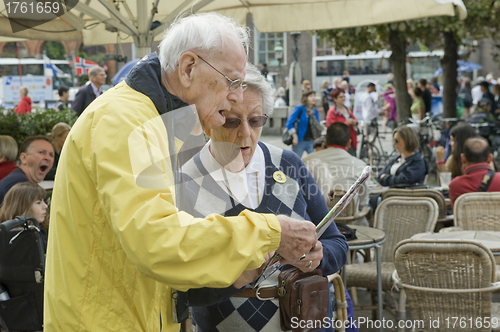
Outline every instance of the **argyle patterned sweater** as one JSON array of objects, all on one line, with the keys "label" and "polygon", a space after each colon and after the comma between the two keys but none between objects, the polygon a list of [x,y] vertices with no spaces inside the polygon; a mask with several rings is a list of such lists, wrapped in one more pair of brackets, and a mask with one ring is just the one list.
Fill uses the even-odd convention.
[{"label": "argyle patterned sweater", "polygon": [[[320,222],[328,211],[325,201],[316,183],[298,156],[292,152],[258,142],[264,153],[265,164],[265,192],[261,203],[254,211],[261,213],[284,214],[300,220],[310,220],[316,224]],[[224,289],[207,288],[193,289],[188,292],[194,320],[201,331],[280,331],[278,300],[261,301],[257,299],[230,297],[240,291],[232,286]],[[179,208],[197,217],[203,217],[213,212],[226,216],[235,216],[247,208],[233,199],[219,186],[202,165],[199,153],[182,166],[182,182],[180,193],[182,193]],[[348,246],[334,223],[321,237],[324,250],[324,257],[319,267],[325,276],[337,271],[345,264]],[[286,176],[286,183],[278,183],[273,178],[273,174],[281,170]],[[324,329],[320,331],[334,331]]]}]

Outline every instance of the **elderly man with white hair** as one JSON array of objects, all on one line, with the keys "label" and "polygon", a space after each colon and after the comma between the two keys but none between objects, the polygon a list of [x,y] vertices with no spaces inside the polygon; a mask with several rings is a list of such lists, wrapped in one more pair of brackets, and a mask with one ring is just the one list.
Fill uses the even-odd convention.
[{"label": "elderly man with white hair", "polygon": [[235,217],[225,217],[214,214],[197,218],[177,208],[178,193],[176,189],[179,162],[178,153],[191,133],[198,134],[197,123],[207,130],[219,127],[226,123],[234,105],[242,102],[243,96],[248,36],[245,28],[218,14],[207,13],[177,19],[166,33],[160,47],[160,56],[151,54],[143,58],[131,71],[125,81],[100,96],[82,114],[67,137],[58,166],[52,198],[51,221],[45,281],[44,331],[179,331],[173,312],[173,290],[186,291],[193,287],[230,287],[242,273],[261,267],[268,252],[277,251],[292,264],[303,265],[303,261],[315,261],[318,243],[314,224],[309,221],[299,221],[283,215],[263,214],[245,210]]}]

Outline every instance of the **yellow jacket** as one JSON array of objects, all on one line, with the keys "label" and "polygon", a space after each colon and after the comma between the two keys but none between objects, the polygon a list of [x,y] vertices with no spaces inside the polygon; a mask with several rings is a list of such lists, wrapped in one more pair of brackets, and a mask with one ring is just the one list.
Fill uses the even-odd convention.
[{"label": "yellow jacket", "polygon": [[227,218],[214,214],[200,220],[177,210],[174,203],[173,176],[168,157],[168,140],[166,130],[151,99],[122,82],[95,100],[80,117],[67,137],[59,163],[53,192],[46,269],[44,315],[44,331],[160,331],[160,316],[163,331],[179,331],[179,325],[172,322],[171,287],[184,291],[190,288],[211,287],[229,287],[244,270],[256,268],[262,264],[266,253],[276,250],[279,244],[281,228],[276,217],[245,211],[237,217]]}]

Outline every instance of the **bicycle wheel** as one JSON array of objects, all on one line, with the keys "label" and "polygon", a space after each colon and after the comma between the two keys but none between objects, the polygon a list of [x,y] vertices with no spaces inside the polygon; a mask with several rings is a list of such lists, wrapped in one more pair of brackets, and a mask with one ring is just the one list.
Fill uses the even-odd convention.
[{"label": "bicycle wheel", "polygon": [[381,156],[378,148],[372,143],[368,142],[364,142],[361,148],[360,153],[360,159],[364,161],[367,164],[373,167],[377,167],[380,165],[382,157]]}]

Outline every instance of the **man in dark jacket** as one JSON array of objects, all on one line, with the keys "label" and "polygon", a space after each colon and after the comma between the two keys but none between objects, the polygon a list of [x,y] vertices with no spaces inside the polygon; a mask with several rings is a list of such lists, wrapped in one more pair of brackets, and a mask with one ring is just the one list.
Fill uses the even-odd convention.
[{"label": "man in dark jacket", "polygon": [[30,136],[23,141],[20,147],[20,157],[21,165],[0,181],[0,204],[2,203],[6,194],[15,184],[25,182],[30,182],[37,184],[43,181],[53,165],[54,157],[54,149],[47,136],[39,135],[37,136]]},{"label": "man in dark jacket", "polygon": [[78,116],[85,110],[92,101],[102,94],[101,86],[105,83],[106,78],[106,74],[103,68],[97,66],[89,69],[89,77],[91,83],[81,87],[76,95],[71,108],[75,110]]},{"label": "man in dark jacket", "polygon": [[432,99],[432,95],[430,91],[427,87],[427,81],[424,77],[419,80],[418,87],[422,90],[423,94],[422,99],[423,99],[425,106],[425,111],[426,113],[431,112]]},{"label": "man in dark jacket", "polygon": [[480,87],[481,91],[483,94],[482,98],[486,98],[486,99],[490,100],[491,104],[490,103],[491,107],[490,113],[493,115],[494,119],[496,116],[495,112],[496,108],[496,103],[494,95],[490,92],[489,87],[490,86],[488,82],[486,81],[484,81],[480,83]]}]

